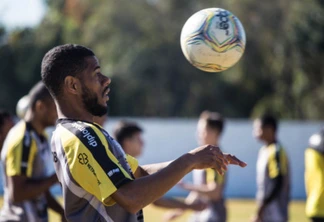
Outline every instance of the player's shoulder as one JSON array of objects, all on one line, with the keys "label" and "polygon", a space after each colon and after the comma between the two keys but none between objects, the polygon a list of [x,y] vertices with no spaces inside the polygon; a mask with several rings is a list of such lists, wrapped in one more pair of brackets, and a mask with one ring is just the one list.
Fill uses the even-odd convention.
[{"label": "player's shoulder", "polygon": [[19,152],[18,150],[23,148],[23,146],[30,146],[32,138],[31,138],[30,134],[28,134],[25,121],[21,120],[13,127],[11,129],[8,133],[8,134],[4,142],[3,147],[1,152],[1,156],[2,160],[5,156],[10,155],[14,153]]},{"label": "player's shoulder", "polygon": [[308,143],[308,147],[317,151],[321,153],[324,153],[324,129],[322,129],[322,130],[310,136]]},{"label": "player's shoulder", "polygon": [[26,132],[26,123],[23,121],[19,121],[15,126],[11,128],[11,129],[8,133],[7,137],[6,138],[6,144],[15,145],[23,142]]},{"label": "player's shoulder", "polygon": [[80,140],[86,146],[96,147],[98,144],[102,135],[101,131],[97,126],[92,123],[84,121],[75,120],[69,119],[59,119],[57,122],[56,128],[54,132],[54,135],[67,140],[71,141],[76,140]]}]

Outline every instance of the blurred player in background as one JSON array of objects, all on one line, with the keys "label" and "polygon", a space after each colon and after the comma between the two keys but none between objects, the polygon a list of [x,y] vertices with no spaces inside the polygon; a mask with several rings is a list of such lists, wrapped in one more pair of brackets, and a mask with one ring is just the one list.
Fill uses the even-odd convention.
[{"label": "blurred player in background", "polygon": [[143,131],[143,130],[137,123],[129,121],[124,120],[117,123],[114,129],[114,137],[121,146],[125,152],[125,153],[134,157],[137,158],[142,154],[144,146]]},{"label": "blurred player in background", "polygon": [[66,44],[58,46],[47,52],[42,61],[42,79],[54,98],[57,108],[59,117],[52,139],[52,150],[54,158],[56,172],[62,185],[65,210],[65,215],[68,221],[112,221],[121,222],[121,218],[127,211],[131,213],[130,221],[139,222],[144,221],[142,208],[158,199],[176,184],[181,178],[194,169],[214,168],[221,174],[227,169],[226,164],[235,164],[243,167],[247,165],[234,156],[222,153],[217,147],[210,145],[199,147],[170,162],[139,166],[136,159],[124,153],[120,145],[101,127],[93,122],[95,116],[101,116],[107,113],[108,94],[110,90],[109,86],[111,82],[110,78],[102,74],[98,59],[90,49],[79,45]]},{"label": "blurred player in background", "polygon": [[321,131],[311,136],[309,142],[309,148],[305,152],[305,184],[307,200],[306,201],[306,216],[313,222],[324,222],[324,127]]},{"label": "blurred player in background", "polygon": [[[125,152],[127,154],[137,158],[142,154],[144,146],[143,130],[137,123],[130,121],[123,120],[117,123],[114,130],[114,137],[121,146]],[[189,209],[199,211],[203,210],[206,206],[206,204],[200,202],[192,203],[186,203],[180,200],[175,199],[171,198],[162,197],[153,203],[155,206],[167,208],[172,208]],[[129,220],[123,220],[126,222]]]},{"label": "blurred player in background", "polygon": [[[195,212],[189,220],[193,222],[226,222],[227,215],[224,197],[225,175],[220,175],[213,169],[209,168],[204,170],[193,170],[193,184],[188,184],[184,183],[180,185],[186,190],[191,191],[186,200],[187,203],[204,202],[209,206],[206,209],[200,212]],[[207,111],[203,111],[200,116],[197,126],[197,133],[199,145],[211,144],[216,146],[220,146],[220,138],[222,134],[224,126],[224,122],[223,118],[219,113]],[[171,220],[183,214],[183,210],[178,210],[176,211],[170,212],[166,215],[166,219]]]},{"label": "blurred player in background", "polygon": [[50,187],[58,182],[57,178],[55,174],[49,175],[50,168],[49,164],[53,164],[48,142],[47,137],[44,131],[46,127],[54,125],[57,117],[54,101],[43,83],[39,81],[31,90],[29,94],[30,101],[30,105],[23,120],[17,123],[9,132],[4,144],[1,154],[1,158],[4,170],[4,201],[0,216],[0,221],[22,221],[26,222],[37,221],[48,221],[48,215],[47,211],[48,207],[60,214],[64,221],[64,214],[63,209],[49,192]]},{"label": "blurred player in background", "polygon": [[4,142],[7,135],[9,131],[14,125],[15,124],[14,121],[13,116],[8,112],[4,110],[0,110],[0,152],[1,152],[3,145]]},{"label": "blurred player in background", "polygon": [[259,222],[284,222],[288,221],[288,206],[290,198],[290,174],[288,158],[284,149],[277,139],[277,126],[278,128],[277,120],[272,116],[268,115],[264,115],[254,121],[253,130],[254,136],[265,144],[259,151],[256,168],[257,172],[257,192],[256,197],[258,209],[252,221]]}]

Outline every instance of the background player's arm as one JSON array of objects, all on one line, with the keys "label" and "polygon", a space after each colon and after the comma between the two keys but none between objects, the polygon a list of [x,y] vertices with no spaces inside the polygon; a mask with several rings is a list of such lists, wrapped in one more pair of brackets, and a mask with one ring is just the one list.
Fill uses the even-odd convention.
[{"label": "background player's arm", "polygon": [[7,177],[8,181],[9,197],[12,202],[16,203],[29,199],[33,198],[45,192],[46,191],[53,185],[58,181],[57,178],[56,174],[53,174],[53,175],[47,178],[43,179],[31,179],[24,175],[20,175],[12,176]]},{"label": "background player's arm", "polygon": [[218,184],[215,182],[210,182],[206,184],[197,185],[185,183],[181,183],[180,186],[186,190],[195,192],[199,194],[200,195],[208,197],[208,199],[211,199],[215,201],[219,200],[222,196],[224,185],[222,184]]},{"label": "background player's arm", "polygon": [[60,204],[58,202],[53,196],[48,189],[45,193],[46,198],[48,206],[48,207],[57,213],[61,215],[62,221],[66,221],[65,218],[64,214],[64,210]]}]

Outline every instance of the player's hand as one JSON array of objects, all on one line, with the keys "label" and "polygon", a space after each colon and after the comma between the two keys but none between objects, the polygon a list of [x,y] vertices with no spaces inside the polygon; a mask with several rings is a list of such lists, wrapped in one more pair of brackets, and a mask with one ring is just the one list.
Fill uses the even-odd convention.
[{"label": "player's hand", "polygon": [[240,167],[244,167],[248,165],[244,162],[240,160],[235,156],[230,154],[225,153],[222,155],[224,155],[228,163],[228,164],[235,165],[239,165]]},{"label": "player's hand", "polygon": [[218,147],[210,145],[204,145],[188,152],[192,155],[194,165],[194,169],[198,169],[213,168],[220,174],[223,175],[227,168],[228,161],[226,157],[221,151]]}]

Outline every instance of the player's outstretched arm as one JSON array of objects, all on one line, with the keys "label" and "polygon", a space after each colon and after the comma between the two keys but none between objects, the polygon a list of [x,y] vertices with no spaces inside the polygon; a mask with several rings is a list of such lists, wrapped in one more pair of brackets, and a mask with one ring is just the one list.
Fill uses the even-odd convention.
[{"label": "player's outstretched arm", "polygon": [[[137,178],[151,174],[155,173],[159,171],[169,165],[172,161],[168,161],[168,162],[157,163],[153,164],[149,164],[141,166],[139,166],[137,170],[134,174],[136,178]],[[227,153],[223,153],[226,165],[229,164],[234,165],[238,165],[242,167],[245,167],[247,164],[244,162],[240,160],[233,155]],[[218,172],[220,173],[219,170]]]},{"label": "player's outstretched arm", "polygon": [[213,168],[221,174],[228,169],[226,165],[231,161],[233,164],[240,165],[240,160],[223,155],[219,148],[211,145],[204,145],[206,146],[199,147],[180,157],[158,172],[148,176],[145,176],[130,182],[120,187],[116,192],[112,194],[112,198],[129,212],[135,213],[144,207],[158,199],[170,189],[183,177],[193,169],[198,169]]}]

